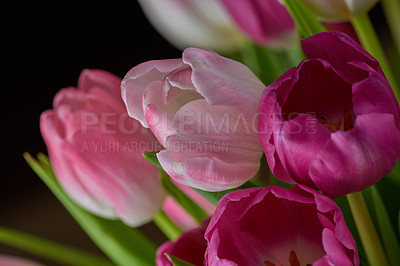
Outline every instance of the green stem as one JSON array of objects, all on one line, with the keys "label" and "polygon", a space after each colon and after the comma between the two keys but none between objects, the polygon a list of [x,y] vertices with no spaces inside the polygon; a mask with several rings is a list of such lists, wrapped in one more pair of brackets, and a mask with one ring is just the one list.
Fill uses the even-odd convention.
[{"label": "green stem", "polygon": [[317,33],[325,31],[325,29],[321,23],[320,23],[316,17],[304,4],[301,0],[284,0],[283,2],[295,21],[300,34],[300,38],[306,38]]},{"label": "green stem", "polygon": [[84,210],[75,203],[64,191],[59,184],[51,168],[47,167],[51,165],[48,159],[45,155],[41,154],[40,157],[41,164],[28,153],[24,153],[24,157],[26,161],[64,206],[80,225],[87,234],[102,251],[114,262],[118,265],[153,265],[157,249],[156,245],[145,236],[139,229],[129,227],[120,221],[104,219],[94,215]]},{"label": "green stem", "polygon": [[174,184],[172,183],[170,178],[166,172],[162,171],[160,173],[161,182],[163,186],[166,191],[184,210],[195,220],[198,225],[202,224],[203,219],[207,218],[208,216],[207,212],[205,211],[195,202],[183,192]]},{"label": "green stem", "polygon": [[367,207],[361,192],[355,192],[357,193],[348,194],[347,197],[353,216],[356,225],[360,236],[360,238],[367,256],[368,260],[372,266],[384,266],[388,265],[387,259],[385,254],[380,240],[376,231],[370,215],[368,211]]},{"label": "green stem", "polygon": [[160,211],[157,215],[155,215],[153,220],[154,222],[158,227],[170,240],[174,240],[178,238],[182,231],[178,226],[174,224],[164,211]]},{"label": "green stem", "polygon": [[400,1],[396,0],[382,0],[382,4],[389,27],[396,46],[397,48],[397,52],[400,53]]},{"label": "green stem", "polygon": [[28,252],[41,257],[46,258],[59,263],[69,265],[92,265],[111,266],[115,264],[100,256],[52,241],[40,238],[36,236],[18,231],[10,228],[0,227],[0,242],[5,244]]},{"label": "green stem", "polygon": [[388,80],[391,85],[394,92],[397,98],[400,99],[400,97],[397,84],[394,76],[379,40],[377,35],[369,18],[368,14],[365,14],[353,17],[351,21],[358,36],[363,46],[367,51],[379,61],[380,65]]}]

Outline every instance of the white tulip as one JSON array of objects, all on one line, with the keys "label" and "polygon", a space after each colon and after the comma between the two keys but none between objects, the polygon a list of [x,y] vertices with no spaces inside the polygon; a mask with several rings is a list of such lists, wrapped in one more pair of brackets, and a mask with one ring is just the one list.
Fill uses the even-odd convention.
[{"label": "white tulip", "polygon": [[239,46],[240,34],[222,7],[217,0],[138,0],[146,16],[158,32],[168,41],[176,47],[182,50],[188,47],[194,47],[210,49],[221,52],[227,52],[235,50]]},{"label": "white tulip", "polygon": [[330,21],[335,21],[348,20],[353,16],[365,13],[369,11],[379,0],[303,0],[304,3],[309,7],[312,12],[318,16],[321,20]]}]

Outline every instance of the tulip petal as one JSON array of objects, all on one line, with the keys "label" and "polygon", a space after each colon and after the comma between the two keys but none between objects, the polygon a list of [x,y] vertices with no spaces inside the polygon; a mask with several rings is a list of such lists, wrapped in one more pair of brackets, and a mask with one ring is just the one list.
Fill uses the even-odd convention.
[{"label": "tulip petal", "polygon": [[81,72],[79,77],[78,84],[78,89],[87,92],[94,87],[98,87],[114,97],[118,100],[122,99],[121,98],[121,92],[120,90],[121,78],[110,73],[106,71],[98,69],[86,69]]},{"label": "tulip petal", "polygon": [[[175,151],[171,149],[172,150],[164,150],[158,153],[157,156],[164,170],[177,182],[193,188],[198,188],[207,191],[219,191],[237,187],[245,183],[249,179],[257,173],[260,164],[245,163],[233,165],[218,158],[198,157],[187,158],[179,160],[174,159],[174,157],[180,150]],[[180,144],[181,147],[187,145],[185,144]],[[245,179],[242,177],[249,177]]]},{"label": "tulip petal", "polygon": [[142,107],[142,96],[145,90],[149,84],[155,80],[162,80],[170,72],[182,67],[182,61],[179,59],[171,59],[169,60],[159,60],[149,61],[141,64],[133,68],[129,71],[121,82],[122,98],[127,108],[128,114],[132,117],[136,119],[145,127],[149,127],[145,119]]},{"label": "tulip petal", "polygon": [[337,117],[343,116],[344,110],[352,110],[352,96],[351,85],[340,78],[334,70],[326,61],[317,59],[303,60],[293,73],[292,79],[297,82],[289,84],[292,86],[283,86],[277,94],[278,100],[282,107],[282,112],[286,120],[289,120],[301,113],[308,114],[320,117],[321,116],[330,121]]},{"label": "tulip petal", "polygon": [[[273,135],[276,126],[280,126],[280,123],[274,122],[282,113],[281,107],[277,101],[277,88],[288,88],[293,86],[289,84],[294,84],[295,80],[291,80],[292,76],[296,79],[294,67],[286,72],[273,83],[264,90],[259,103],[258,118],[258,132],[260,141],[262,145],[270,168],[276,176],[278,176],[283,181],[289,183],[294,183],[294,181],[287,172],[283,166],[275,151]],[[281,94],[287,94],[283,96],[280,95],[280,98],[286,97],[290,90],[282,90]],[[283,117],[279,120],[282,121]]]},{"label": "tulip petal", "polygon": [[330,137],[331,132],[318,122],[316,118],[306,114],[302,114],[289,121],[284,121],[281,126],[276,128],[276,132],[274,136],[275,152],[286,171],[295,182],[307,185],[310,187],[316,188],[313,182],[309,177],[309,168],[313,161]]},{"label": "tulip petal", "polygon": [[239,47],[239,34],[223,8],[221,6],[218,1],[212,0],[202,0],[201,3],[196,0],[138,0],[148,19],[161,35],[176,47],[182,50],[188,47],[197,47],[219,51],[233,51]]},{"label": "tulip petal", "polygon": [[276,47],[286,46],[290,42],[290,38],[294,42],[296,34],[295,24],[289,13],[281,2],[277,0],[271,0],[267,1],[259,0],[237,0],[233,1],[227,0],[222,0],[222,2],[240,28],[256,42],[265,45]]},{"label": "tulip petal", "polygon": [[251,113],[253,116],[255,112],[254,109],[258,104],[259,99],[265,86],[251,71],[248,67],[238,62],[221,56],[211,51],[194,48],[188,48],[183,53],[182,61],[191,66],[193,71],[192,76],[192,81],[197,90],[207,101],[210,105],[224,105],[244,113],[245,114]]},{"label": "tulip petal", "polygon": [[175,113],[178,111],[180,106],[174,101],[167,105],[164,102],[162,98],[163,90],[163,85],[161,81],[156,80],[149,84],[143,94],[143,110],[145,119],[148,126],[159,141],[160,141],[161,145],[165,146],[167,137],[175,134],[175,133],[171,126]]},{"label": "tulip petal", "polygon": [[[240,113],[234,112],[230,109],[224,106],[215,105],[211,106],[203,99],[192,101],[183,106],[176,115],[172,124],[173,129],[179,137],[185,138],[193,144],[200,145],[208,145],[211,149],[205,149],[203,155],[208,156],[212,155],[231,162],[252,161],[258,161],[261,156],[259,149],[260,144],[255,126],[251,125]],[[226,149],[218,148],[225,145]],[[198,155],[202,154],[200,149]],[[188,157],[191,155],[185,155]]]},{"label": "tulip petal", "polygon": [[[77,177],[80,172],[73,163],[72,164],[65,152],[61,158],[58,158],[58,150],[65,150],[63,135],[64,137],[64,130],[54,111],[50,110],[42,113],[40,120],[40,129],[47,146],[51,161],[59,181],[63,186],[63,187],[73,199],[90,211],[100,216],[107,218],[115,218],[115,214],[112,208],[108,202],[104,200],[104,198],[96,192],[94,186],[87,186]],[[53,158],[57,158],[57,160],[53,160]]]},{"label": "tulip petal", "polygon": [[[72,142],[65,145],[65,151],[75,163],[75,167],[80,171],[80,181],[85,183],[86,187],[93,188],[94,192],[112,205],[117,215],[127,224],[133,226],[139,226],[149,221],[152,217],[160,208],[164,197],[164,193],[159,179],[157,175],[158,169],[142,158],[141,153],[135,150],[128,150],[124,143],[122,143],[111,135],[103,135],[93,132],[86,134],[77,134]],[[94,172],[103,178],[97,178],[89,174]]]},{"label": "tulip petal", "polygon": [[[326,252],[330,254],[335,253],[335,249],[328,250],[322,245],[323,239],[323,227],[319,220],[319,215],[331,216],[332,210],[335,218],[342,213],[334,202],[319,193],[308,188],[305,192],[297,186],[291,192],[281,187],[272,186],[265,188],[254,188],[236,191],[227,194],[221,199],[206,231],[205,237],[209,243],[206,254],[206,261],[216,263],[222,259],[242,265],[260,265],[266,260],[284,265],[289,265],[289,253],[294,250],[298,259],[302,265],[316,261],[321,260]],[[322,200],[322,204],[330,207],[330,213],[319,212],[319,203],[318,199]],[[335,223],[334,226],[346,226],[343,220],[335,219],[339,224]],[[348,258],[346,247],[341,246],[341,250],[345,252]],[[345,237],[352,237],[349,231]],[[354,240],[351,248],[356,248]],[[295,220],[287,218],[296,216]],[[324,203],[323,199],[331,203]]]},{"label": "tulip petal", "polygon": [[301,40],[302,49],[305,55],[310,59],[317,58],[327,60],[341,77],[349,83],[353,83],[361,80],[367,76],[365,72],[347,63],[350,62],[364,62],[381,73],[383,73],[376,59],[374,58],[357,43],[353,39],[349,38],[346,34],[337,32],[325,32],[311,36],[306,39]]},{"label": "tulip petal", "polygon": [[369,77],[353,85],[353,111],[356,116],[359,115],[373,113],[384,113],[393,114],[396,125],[399,127],[399,123],[400,119],[399,117],[400,111],[399,104],[390,85],[386,79],[381,75],[374,71],[367,65],[352,63],[354,65],[369,71]]},{"label": "tulip petal", "polygon": [[207,226],[209,222],[209,219],[205,219],[201,227],[191,229],[183,233],[176,241],[172,242],[167,242],[160,246],[157,251],[156,262],[158,266],[172,266],[172,263],[166,258],[165,254],[171,255],[190,263],[194,265],[203,265],[204,261],[204,254],[207,247],[207,243],[203,236]]},{"label": "tulip petal", "polygon": [[385,175],[392,170],[398,158],[398,152],[400,149],[400,138],[397,127],[395,125],[393,115],[385,114],[369,114],[357,116],[354,129],[345,132],[339,131],[332,134],[330,139],[326,144],[310,167],[310,176],[316,186],[325,194],[333,198],[357,191],[360,191],[377,182]]},{"label": "tulip petal", "polygon": [[350,258],[349,258],[345,248],[343,247],[342,243],[340,243],[334,233],[330,230],[325,228],[322,233],[323,244],[325,249],[326,251],[327,249],[327,258],[330,264],[330,265],[334,265],[353,266],[354,265]]},{"label": "tulip petal", "polygon": [[343,0],[334,0],[332,1],[328,0],[329,1],[324,0],[303,0],[303,1],[311,10],[315,14],[320,18],[324,18],[327,20],[333,20],[342,17],[349,17],[352,15],[351,14],[346,4]]},{"label": "tulip petal", "polygon": [[344,0],[348,8],[352,14],[357,14],[366,12],[374,6],[379,0],[361,0],[363,1],[357,0]]}]

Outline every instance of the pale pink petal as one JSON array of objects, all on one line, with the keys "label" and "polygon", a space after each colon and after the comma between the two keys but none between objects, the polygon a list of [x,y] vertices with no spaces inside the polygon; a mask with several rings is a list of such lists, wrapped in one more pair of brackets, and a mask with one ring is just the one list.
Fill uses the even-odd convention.
[{"label": "pale pink petal", "polygon": [[[99,195],[112,205],[117,215],[126,223],[132,226],[139,226],[151,220],[152,216],[158,212],[164,199],[165,192],[163,192],[158,175],[158,169],[142,158],[141,152],[126,150],[125,143],[120,142],[112,136],[100,135],[90,131],[90,134],[80,134],[75,136],[73,142],[69,145],[65,147],[67,153],[73,156],[76,167],[83,173],[88,175],[80,179],[85,182],[87,187],[96,187]],[[82,147],[87,147],[88,144],[88,149],[82,151]],[[96,173],[96,176],[90,176],[91,173]]]},{"label": "pale pink petal", "polygon": [[121,82],[121,78],[110,73],[106,71],[98,69],[87,69],[82,71],[78,81],[78,89],[84,91],[88,92],[90,90],[95,87],[101,88],[115,98],[115,99],[120,100],[121,98],[120,86]]},{"label": "pale pink petal", "polygon": [[183,66],[181,59],[171,59],[169,60],[161,60],[149,61],[141,64],[133,68],[127,73],[122,81],[121,86],[122,94],[122,98],[125,103],[129,115],[134,118],[140,121],[144,127],[148,127],[143,111],[142,106],[142,96],[147,86],[155,80],[161,80],[167,76],[170,72],[175,70]]},{"label": "pale pink petal", "polygon": [[221,105],[228,106],[245,114],[254,114],[260,97],[265,86],[246,66],[238,62],[221,56],[211,51],[192,48],[188,48],[183,53],[183,62],[191,66],[193,72],[192,77],[192,81],[197,90],[207,101],[210,105]]},{"label": "pale pink petal", "polygon": [[[81,180],[79,177],[80,170],[77,171],[76,166],[70,159],[67,153],[65,153],[64,134],[64,128],[61,122],[57,118],[53,111],[50,110],[43,113],[40,120],[40,127],[43,138],[48,148],[50,159],[59,182],[72,198],[87,209],[100,216],[108,218],[115,218],[115,214],[110,205],[96,190],[95,186],[85,186],[85,179]],[[63,153],[58,152],[63,150]]]},{"label": "pale pink petal", "polygon": [[119,218],[127,224],[133,226],[138,226],[151,220],[152,216],[160,210],[164,194],[158,175],[158,169],[143,158],[142,151],[159,151],[161,147],[149,130],[141,127],[137,121],[129,117],[125,110],[124,103],[120,97],[113,97],[109,91],[111,86],[118,86],[113,91],[118,90],[119,85],[113,75],[104,73],[100,71],[92,71],[86,70],[80,80],[81,90],[70,88],[61,91],[56,96],[54,102],[54,110],[44,112],[41,118],[41,132],[48,148],[50,159],[59,182],[72,199],[89,211],[104,218],[115,219]]},{"label": "pale pink petal", "polygon": [[175,160],[171,157],[175,155],[176,151],[171,151],[165,150],[158,153],[157,156],[164,170],[177,182],[186,185],[190,187],[197,188],[208,191],[219,191],[237,187],[249,180],[242,177],[253,177],[257,172],[259,167],[259,163],[245,163],[232,165],[217,158],[199,157],[186,158],[179,160]]},{"label": "pale pink petal", "polygon": [[229,18],[225,11],[218,1],[212,0],[203,0],[199,2],[198,0],[138,0],[145,14],[152,24],[166,40],[178,48],[182,50],[188,47],[196,47],[225,52],[231,52],[237,50],[240,45],[240,34]]}]

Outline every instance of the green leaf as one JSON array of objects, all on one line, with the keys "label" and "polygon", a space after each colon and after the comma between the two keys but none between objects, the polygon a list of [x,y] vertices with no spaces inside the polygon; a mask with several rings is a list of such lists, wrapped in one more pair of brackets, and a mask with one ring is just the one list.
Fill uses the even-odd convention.
[{"label": "green leaf", "polygon": [[160,211],[157,215],[154,216],[153,221],[162,232],[171,240],[173,240],[177,239],[182,232],[182,230],[172,222],[172,220],[168,217],[164,211]]},{"label": "green leaf", "polygon": [[188,214],[192,216],[196,222],[200,225],[204,219],[208,216],[206,212],[201,208],[190,198],[171,182],[170,177],[163,171],[161,171],[160,174],[161,181],[164,188],[169,195],[173,197],[176,202],[182,206],[188,213]]},{"label": "green leaf", "polygon": [[318,20],[314,14],[303,4],[301,0],[283,0],[288,10],[294,19],[297,25],[297,27],[300,33],[301,38],[306,38],[315,34],[325,31],[324,27]]},{"label": "green leaf", "polygon": [[242,56],[241,60],[245,65],[249,67],[252,72],[266,85],[270,84],[273,82],[284,72],[281,65],[282,57],[278,58],[277,54],[273,51],[265,47],[261,47],[253,43],[246,40],[243,40],[241,48]]},{"label": "green leaf", "polygon": [[[361,243],[360,237],[357,229],[355,223],[350,207],[346,198],[346,196],[341,196],[343,197],[335,198],[334,201],[339,207],[344,217],[346,224],[352,235],[356,243],[358,250],[360,261],[361,262],[366,262],[367,260],[365,252],[363,247]],[[361,263],[359,264],[361,265],[365,265],[367,264]]]},{"label": "green leaf", "polygon": [[143,151],[142,156],[145,158],[151,163],[157,167],[157,168],[162,169],[162,167],[158,160],[157,155],[156,157],[157,153],[158,152],[144,152]]},{"label": "green leaf", "polygon": [[396,164],[394,168],[385,178],[390,179],[390,181],[394,183],[400,191],[400,159]]},{"label": "green leaf", "polygon": [[40,159],[43,163],[41,164],[33,158],[28,153],[24,153],[25,160],[65,207],[88,235],[106,255],[118,265],[124,266],[135,265],[153,265],[155,260],[156,246],[144,235],[137,229],[128,227],[120,221],[109,220],[98,217],[84,210],[71,200],[58,183],[56,178],[51,168],[49,168],[48,158],[44,155],[40,155]]},{"label": "green leaf", "polygon": [[374,210],[375,212],[379,230],[382,240],[390,265],[400,265],[400,246],[398,240],[397,235],[391,223],[387,212],[384,204],[379,194],[379,192],[375,186],[371,186],[370,188],[373,200]]},{"label": "green leaf", "polygon": [[398,231],[400,237],[400,212],[399,210],[398,217]]},{"label": "green leaf", "polygon": [[193,189],[196,191],[206,199],[210,202],[215,205],[217,205],[219,201],[222,197],[228,193],[241,189],[251,188],[256,186],[251,183],[252,182],[247,182],[244,184],[236,188],[217,192],[210,192],[198,189]]},{"label": "green leaf", "polygon": [[192,264],[176,257],[168,254],[166,252],[165,255],[173,265],[174,266],[196,266]]},{"label": "green leaf", "polygon": [[25,251],[30,253],[62,264],[79,266],[86,265],[111,266],[115,264],[103,257],[62,244],[48,240],[26,233],[21,232],[10,228],[0,227],[0,242],[5,244]]}]

